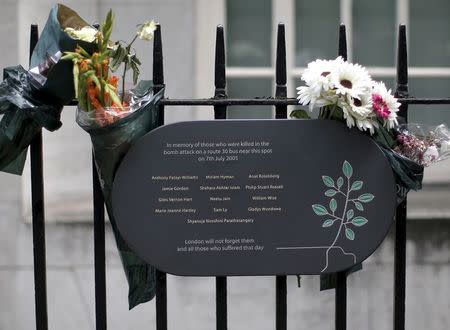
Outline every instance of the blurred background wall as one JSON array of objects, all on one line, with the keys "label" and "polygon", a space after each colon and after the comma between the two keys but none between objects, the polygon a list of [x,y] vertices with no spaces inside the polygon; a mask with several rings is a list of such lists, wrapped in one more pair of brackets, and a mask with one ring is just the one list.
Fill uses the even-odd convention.
[{"label": "blurred background wall", "polygon": [[[153,18],[162,24],[165,67],[166,96],[173,98],[213,96],[213,70],[215,26],[222,23],[226,30],[228,93],[234,97],[271,96],[274,92],[274,45],[277,22],[285,22],[287,36],[288,96],[293,97],[304,65],[316,58],[334,58],[337,52],[337,29],[340,22],[346,23],[350,60],[366,66],[374,77],[394,88],[396,31],[399,23],[407,23],[409,42],[410,84],[411,95],[423,97],[450,96],[450,2],[443,0],[378,0],[245,0],[74,0],[63,2],[91,22],[100,22],[110,7],[117,14],[112,38],[129,40],[139,23]],[[63,127],[57,132],[44,134],[44,150],[48,264],[49,316],[51,329],[94,329],[92,202],[90,140],[75,122],[75,108],[67,107],[63,112]],[[427,169],[424,190],[410,194],[407,256],[407,329],[448,329],[450,325],[450,160]],[[30,178],[27,170],[22,178],[0,173],[0,295],[0,329],[32,329],[34,325],[32,247],[30,224]],[[391,235],[368,261],[363,271],[349,278],[349,329],[390,329],[392,321],[393,243]],[[0,68],[20,63],[27,68],[30,24],[38,23],[41,31],[54,2],[46,0],[0,0]],[[255,278],[231,278],[229,284],[230,304],[229,329],[274,329],[275,282],[271,277]],[[214,327],[214,281],[210,279],[181,278],[169,276],[169,329],[209,329]],[[107,227],[108,320],[110,329],[154,328],[154,301],[128,312],[126,304],[126,285],[111,233]],[[302,289],[296,289],[296,278],[289,279],[289,329],[332,329],[334,292],[318,292],[318,278],[305,276]],[[450,123],[450,109],[446,106],[411,106],[410,121],[428,124]],[[213,119],[212,109],[179,107],[166,109],[166,123],[185,120]],[[273,109],[255,107],[243,109],[236,107],[228,110],[228,118],[272,118]],[[141,78],[151,79],[152,43],[138,42],[136,48],[143,62]]]}]

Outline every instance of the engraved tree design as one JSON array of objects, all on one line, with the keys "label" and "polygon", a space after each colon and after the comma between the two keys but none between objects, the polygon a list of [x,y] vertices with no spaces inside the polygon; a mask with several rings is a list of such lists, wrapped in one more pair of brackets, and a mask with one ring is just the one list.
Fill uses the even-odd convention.
[{"label": "engraved tree design", "polygon": [[[324,206],[320,204],[313,204],[312,208],[315,214],[319,216],[325,216],[327,217],[322,224],[322,228],[332,228],[335,223],[339,224],[334,240],[327,249],[325,255],[325,265],[322,272],[328,268],[329,260],[329,253],[331,249],[340,249],[344,255],[349,255],[353,257],[355,264],[357,259],[355,254],[350,252],[346,252],[342,247],[337,244],[344,228],[345,236],[348,240],[354,241],[355,237],[355,228],[363,226],[369,222],[366,218],[360,215],[355,216],[355,212],[363,212],[364,208],[363,204],[371,202],[375,197],[373,194],[365,193],[356,198],[351,198],[351,193],[361,190],[363,186],[363,181],[357,180],[352,183],[350,180],[353,174],[353,169],[350,163],[345,160],[342,167],[342,172],[346,179],[341,176],[335,181],[329,176],[322,176],[323,182],[328,189],[325,192],[325,196],[330,197],[329,206],[329,210]],[[338,204],[335,196],[343,195],[340,199],[344,200],[341,216],[336,215],[338,212]],[[344,188],[345,184],[346,180],[346,188]]]}]

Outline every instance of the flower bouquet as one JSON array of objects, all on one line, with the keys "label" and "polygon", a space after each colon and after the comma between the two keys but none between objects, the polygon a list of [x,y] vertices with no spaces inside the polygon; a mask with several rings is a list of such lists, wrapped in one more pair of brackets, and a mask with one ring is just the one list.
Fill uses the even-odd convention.
[{"label": "flower bouquet", "polygon": [[[382,82],[373,81],[365,68],[357,64],[348,63],[339,57],[334,60],[317,60],[309,63],[301,78],[305,82],[305,86],[297,87],[299,103],[312,109],[319,108],[319,118],[341,121],[351,128],[355,127],[373,138],[388,159],[394,174],[397,186],[397,203],[402,202],[410,190],[419,190],[422,186],[424,167],[446,158],[450,157],[450,131],[444,124],[434,127],[426,128],[416,124],[398,124],[403,120],[398,115],[400,104]],[[335,286],[335,275],[321,275],[321,289],[327,289]],[[305,110],[296,110],[291,113],[291,117],[304,119],[309,117]],[[361,269],[361,265],[355,265],[348,273]]]},{"label": "flower bouquet", "polygon": [[[132,51],[132,45],[138,38],[144,40],[151,40],[156,24],[152,21],[140,25],[136,34],[130,43],[117,42],[113,43],[110,39],[113,25],[113,14],[110,10],[100,29],[93,34],[94,52],[89,52],[79,44],[73,52],[65,52],[61,59],[72,62],[74,92],[78,102],[76,122],[91,136],[96,167],[98,173],[105,202],[129,285],[129,304],[130,308],[152,299],[155,293],[155,269],[140,258],[131,250],[118,232],[111,204],[111,192],[115,173],[122,159],[134,142],[151,130],[157,127],[159,121],[159,113],[157,103],[163,94],[163,90],[153,94],[153,86],[151,81],[138,81],[140,61]],[[129,90],[125,90],[125,75],[130,68],[133,72],[133,82],[137,86]],[[70,31],[76,38],[83,38],[87,35],[83,29]],[[123,65],[122,82],[119,87],[119,77],[111,74],[117,70]],[[87,37],[92,37],[88,32]]]},{"label": "flower bouquet", "polygon": [[[4,80],[0,85],[0,170],[14,174],[22,174],[28,147],[34,137],[43,127],[50,131],[54,131],[61,126],[60,115],[63,105],[72,100],[74,95],[72,79],[67,79],[71,71],[71,64],[60,60],[63,51],[73,50],[80,41],[72,38],[64,29],[76,28],[87,24],[77,13],[65,6],[60,4],[53,7],[39,40],[32,54],[31,61],[31,69],[27,71],[21,66],[7,68],[4,72]],[[89,42],[83,42],[83,46],[90,50]]]}]

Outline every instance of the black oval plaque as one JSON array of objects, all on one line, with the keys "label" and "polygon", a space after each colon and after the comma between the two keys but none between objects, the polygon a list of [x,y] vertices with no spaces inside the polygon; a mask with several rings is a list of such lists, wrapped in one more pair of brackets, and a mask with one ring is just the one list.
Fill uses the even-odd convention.
[{"label": "black oval plaque", "polygon": [[384,239],[393,221],[396,201],[395,183],[390,165],[375,143],[368,137],[337,122],[317,120],[268,120],[234,121],[178,122],[158,128],[140,139],[129,151],[118,170],[113,189],[113,208],[119,230],[130,246],[146,261],[161,270],[172,274],[199,276],[310,274],[328,273],[343,270],[366,259]]}]

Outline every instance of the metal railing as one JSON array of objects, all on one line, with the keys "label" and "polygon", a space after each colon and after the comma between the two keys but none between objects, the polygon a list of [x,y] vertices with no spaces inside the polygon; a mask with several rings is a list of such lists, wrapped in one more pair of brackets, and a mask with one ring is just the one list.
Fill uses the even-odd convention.
[{"label": "metal railing", "polygon": [[[225,41],[223,27],[217,26],[215,50],[215,90],[214,97],[207,99],[175,99],[163,98],[158,109],[161,113],[159,126],[164,124],[164,106],[214,106],[215,119],[226,119],[227,106],[248,105],[275,106],[275,119],[287,118],[287,105],[297,105],[296,98],[287,98],[287,86],[285,29],[283,24],[279,24],[277,36],[275,85],[275,97],[240,99],[227,98],[226,90]],[[42,146],[42,133],[40,132],[34,139],[30,147],[31,168],[32,210],[35,294],[36,330],[48,330],[46,272],[45,225],[44,204],[44,188]],[[105,225],[104,202],[96,169],[93,163],[93,206],[95,273],[95,302],[96,330],[107,330],[106,274],[105,269]],[[407,203],[405,199],[397,208],[395,226],[395,256],[394,279],[394,311],[393,330],[405,330],[406,222]],[[450,98],[413,98],[408,96],[408,76],[406,27],[400,24],[398,34],[396,95],[401,103],[400,113],[407,121],[409,104],[450,104]],[[337,286],[335,290],[335,329],[340,330],[346,329],[347,317],[347,272],[339,272],[337,276]],[[275,276],[274,281],[276,289],[275,313],[276,317],[276,330],[287,330],[287,283],[286,276]],[[157,272],[156,301],[156,330],[167,330],[167,280],[165,272]],[[227,330],[227,277],[216,277],[216,330]],[[164,80],[161,29],[159,25],[155,33],[153,53],[153,80],[156,91],[164,87]],[[339,31],[338,54],[346,59],[347,55],[346,34],[345,25],[340,25]],[[31,25],[30,55],[38,40],[38,29],[36,25]]]}]

